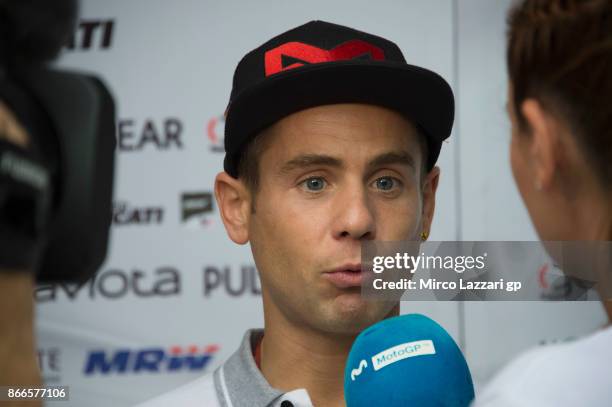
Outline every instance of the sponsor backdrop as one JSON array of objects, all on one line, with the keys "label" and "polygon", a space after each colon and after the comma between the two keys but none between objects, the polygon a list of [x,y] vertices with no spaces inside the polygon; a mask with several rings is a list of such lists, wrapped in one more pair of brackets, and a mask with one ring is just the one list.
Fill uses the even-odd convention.
[{"label": "sponsor backdrop", "polygon": [[[408,61],[439,72],[454,87],[458,113],[452,138],[444,145],[439,163],[442,173],[431,240],[536,240],[535,235],[511,178],[507,157],[509,125],[505,116],[504,17],[510,1],[361,1],[255,2],[239,1],[85,0],[82,5],[81,18],[71,43],[63,53],[58,65],[102,74],[118,102],[117,145],[117,173],[114,203],[114,220],[109,255],[96,277],[81,286],[69,285],[41,286],[36,290],[39,362],[47,384],[70,386],[70,406],[130,406],[213,370],[235,350],[246,328],[263,326],[259,282],[248,246],[237,246],[226,237],[212,193],[214,176],[223,166],[223,115],[230,92],[233,69],[246,52],[278,33],[316,18],[340,23],[390,38],[400,46]],[[523,349],[579,336],[595,330],[605,318],[598,303],[503,303],[409,302],[402,304],[402,313],[421,312],[443,324],[465,351],[479,387],[502,365]]]}]

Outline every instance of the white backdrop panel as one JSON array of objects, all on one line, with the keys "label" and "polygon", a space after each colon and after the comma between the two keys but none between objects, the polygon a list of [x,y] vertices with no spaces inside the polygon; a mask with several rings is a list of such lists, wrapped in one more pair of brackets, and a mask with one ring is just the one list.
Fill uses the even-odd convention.
[{"label": "white backdrop panel", "polygon": [[[222,167],[223,155],[214,148],[222,143],[223,125],[217,120],[226,108],[234,67],[244,54],[280,32],[314,19],[344,24],[395,40],[409,62],[429,68],[444,76],[455,90],[457,106],[455,132],[444,146],[439,163],[442,173],[431,240],[535,240],[536,236],[512,180],[508,160],[509,125],[504,112],[506,81],[504,54],[505,15],[509,0],[324,1],[290,2],[277,0],[261,2],[236,1],[86,0],[82,3],[81,23],[75,35],[75,49],[64,52],[59,65],[102,74],[117,99],[119,122],[115,199],[118,209],[107,261],[94,281],[83,287],[42,287],[38,293],[38,326],[41,367],[48,383],[71,385],[71,406],[128,406],[179,385],[215,368],[233,352],[246,328],[263,326],[261,300],[249,248],[233,244],[226,236],[215,203],[210,201],[214,177]],[[421,312],[439,321],[463,347],[478,385],[524,347],[588,333],[604,320],[599,304],[481,303],[403,303],[402,312]],[[190,350],[196,363],[189,365]],[[186,193],[197,195],[182,201]],[[92,43],[84,44],[89,32]]]}]

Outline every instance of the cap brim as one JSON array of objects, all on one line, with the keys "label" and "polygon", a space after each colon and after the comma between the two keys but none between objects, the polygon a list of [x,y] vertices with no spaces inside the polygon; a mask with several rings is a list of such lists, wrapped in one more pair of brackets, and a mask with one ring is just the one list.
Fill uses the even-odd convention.
[{"label": "cap brim", "polygon": [[441,76],[424,68],[400,63],[361,61],[352,60],[310,65],[285,71],[269,77],[239,94],[229,107],[225,125],[226,155],[223,169],[236,178],[240,152],[249,140],[260,131],[277,121],[295,112],[316,106],[341,103],[362,103],[382,106],[398,111],[418,126],[425,135],[428,145],[428,167],[432,167],[438,158],[442,141],[450,135],[454,118],[454,98],[451,88]]}]

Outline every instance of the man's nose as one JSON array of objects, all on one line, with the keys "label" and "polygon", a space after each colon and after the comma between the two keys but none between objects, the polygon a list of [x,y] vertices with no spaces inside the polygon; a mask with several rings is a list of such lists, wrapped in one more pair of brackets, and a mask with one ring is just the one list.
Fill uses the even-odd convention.
[{"label": "man's nose", "polygon": [[355,186],[350,188],[346,188],[336,196],[335,209],[335,218],[333,224],[333,229],[334,237],[338,239],[346,238],[350,238],[358,240],[363,239],[374,239],[376,231],[375,216],[371,201],[364,186],[360,185],[359,187]]}]

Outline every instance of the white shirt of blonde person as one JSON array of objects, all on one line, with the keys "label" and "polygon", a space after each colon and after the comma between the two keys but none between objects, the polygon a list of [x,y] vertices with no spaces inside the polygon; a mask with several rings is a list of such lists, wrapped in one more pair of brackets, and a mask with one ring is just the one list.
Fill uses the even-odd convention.
[{"label": "white shirt of blonde person", "polygon": [[607,327],[585,338],[572,342],[535,349],[527,352],[512,362],[505,368],[477,395],[472,407],[517,407],[521,406],[556,407],[587,407],[612,406],[612,327]]}]

